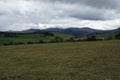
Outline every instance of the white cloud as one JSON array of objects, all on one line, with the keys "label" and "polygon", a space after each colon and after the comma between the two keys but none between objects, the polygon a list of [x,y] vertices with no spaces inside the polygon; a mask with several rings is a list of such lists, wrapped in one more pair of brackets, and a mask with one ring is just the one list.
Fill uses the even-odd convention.
[{"label": "white cloud", "polygon": [[[69,1],[67,0],[63,1],[65,0],[58,1],[60,0],[56,0],[58,2],[53,2],[54,0],[15,0],[0,0],[0,30],[22,30],[32,28],[38,28],[40,29],[52,27],[61,27],[65,28],[70,27],[89,27],[97,29],[114,29],[120,27],[120,14],[118,10],[119,9],[119,5],[115,6],[117,8],[112,8],[112,5],[119,4],[117,2],[117,0],[115,2],[115,4],[111,3],[111,0],[105,1],[102,0],[101,2],[96,0],[97,1],[93,0],[90,4],[88,0],[71,0]],[[103,3],[104,8],[103,6],[101,9],[99,5],[92,6],[93,3],[95,3],[103,5],[100,3]],[[68,1],[68,4],[67,2]],[[107,2],[109,3],[106,3]]]}]

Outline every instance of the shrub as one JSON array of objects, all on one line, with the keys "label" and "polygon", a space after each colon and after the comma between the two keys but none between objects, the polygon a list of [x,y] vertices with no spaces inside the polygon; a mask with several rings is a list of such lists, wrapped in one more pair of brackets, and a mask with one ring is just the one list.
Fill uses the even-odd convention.
[{"label": "shrub", "polygon": [[45,41],[41,40],[37,43],[45,43],[43,42]]},{"label": "shrub", "polygon": [[56,36],[55,37],[53,41],[58,42],[63,42],[63,38]]},{"label": "shrub", "polygon": [[87,41],[96,41],[97,40],[95,35],[88,35],[87,37]]},{"label": "shrub", "polygon": [[34,42],[27,42],[27,44],[34,44]]},{"label": "shrub", "polygon": [[69,42],[75,42],[74,38],[72,37],[66,40],[64,41]]},{"label": "shrub", "polygon": [[116,39],[120,39],[120,33],[118,33],[115,37]]}]

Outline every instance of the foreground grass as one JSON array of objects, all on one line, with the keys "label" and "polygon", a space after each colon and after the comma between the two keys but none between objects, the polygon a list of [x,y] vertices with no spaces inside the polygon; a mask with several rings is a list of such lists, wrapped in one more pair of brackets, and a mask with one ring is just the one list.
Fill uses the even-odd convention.
[{"label": "foreground grass", "polygon": [[66,43],[43,44],[26,45],[12,46],[1,46],[0,49],[0,80],[120,80],[120,41],[100,41],[102,42],[97,41],[99,42],[94,42]]}]

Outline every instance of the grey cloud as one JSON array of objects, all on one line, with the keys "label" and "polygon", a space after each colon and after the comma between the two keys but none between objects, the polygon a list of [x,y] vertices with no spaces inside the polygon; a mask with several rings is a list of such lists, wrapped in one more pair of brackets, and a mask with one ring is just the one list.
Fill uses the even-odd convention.
[{"label": "grey cloud", "polygon": [[0,16],[4,15],[4,13],[0,12]]},{"label": "grey cloud", "polygon": [[[53,5],[56,4],[64,4],[69,5],[67,4],[74,5],[79,5],[75,7],[73,7],[75,8],[71,10],[71,6],[70,5],[67,9],[69,10],[64,11],[65,9],[63,8],[64,13],[65,13],[64,15],[68,14],[66,15],[68,16],[69,14],[69,17],[72,17],[85,20],[103,20],[112,19],[109,17],[113,16],[113,15],[107,16],[107,13],[105,13],[109,10],[110,12],[111,10],[118,11],[118,13],[114,14],[115,15],[119,14],[120,4],[120,0],[43,0],[47,3],[52,3]],[[60,5],[62,6],[58,6],[58,7],[62,7],[65,5]],[[86,10],[86,7],[90,7],[90,8]],[[37,1],[42,1],[40,0],[34,0]],[[27,0],[30,1],[34,1],[32,0]]]},{"label": "grey cloud", "polygon": [[[27,24],[32,23],[49,24],[57,24],[74,26],[76,24],[75,26],[82,26],[81,24],[78,24],[79,23],[82,21],[86,20],[90,20],[90,22],[95,21],[102,21],[109,20],[120,19],[120,10],[119,12],[120,6],[120,0],[10,0],[0,0],[0,29],[3,29],[3,25],[5,30],[6,27],[7,29],[12,27],[10,26],[13,25],[15,29],[15,25],[14,24],[21,25],[18,23],[23,23]],[[78,23],[73,23],[75,22],[79,22]],[[25,25],[27,26],[25,28],[30,26]]]},{"label": "grey cloud", "polygon": [[61,2],[75,4],[73,3],[81,4],[94,7],[103,8],[115,8],[113,9],[118,8],[118,5],[120,8],[120,0],[46,0],[44,1],[55,2]]},{"label": "grey cloud", "polygon": [[88,15],[88,13],[85,13],[81,14],[72,14],[71,17],[77,18],[83,20],[105,20],[105,19],[102,15],[101,17],[101,13],[100,15],[91,13]]},{"label": "grey cloud", "polygon": [[[86,8],[88,9],[84,8],[84,10],[78,9],[76,11],[76,9],[72,11],[71,10],[70,16],[78,19],[87,20],[106,20],[110,18],[104,16],[104,14],[107,12],[104,10],[100,10],[93,8]],[[104,13],[103,14],[103,12],[104,12]]]}]

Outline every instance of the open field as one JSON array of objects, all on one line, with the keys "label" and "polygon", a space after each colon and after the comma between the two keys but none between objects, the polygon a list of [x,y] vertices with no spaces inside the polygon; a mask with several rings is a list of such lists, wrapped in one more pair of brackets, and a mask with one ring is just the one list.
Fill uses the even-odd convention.
[{"label": "open field", "polygon": [[111,32],[109,33],[104,34],[100,34],[96,35],[100,38],[109,39],[115,39],[115,36],[120,32]]},{"label": "open field", "polygon": [[88,42],[84,42],[64,43],[58,43],[38,44],[24,45],[20,45],[14,46],[16,45],[8,46],[0,46],[0,80],[120,80],[120,41],[116,40],[112,40],[114,41],[104,41]]},{"label": "open field", "polygon": [[74,36],[71,36],[73,35],[58,33],[50,33],[48,32],[44,33],[46,32],[42,33],[21,33],[23,34],[17,33],[2,33],[1,31],[0,36],[0,45],[11,43],[21,43],[25,44],[29,42],[38,43],[40,42],[38,41],[42,41],[46,43],[51,42],[56,39],[55,38],[55,37],[59,37],[63,39],[63,41],[68,39]]}]

